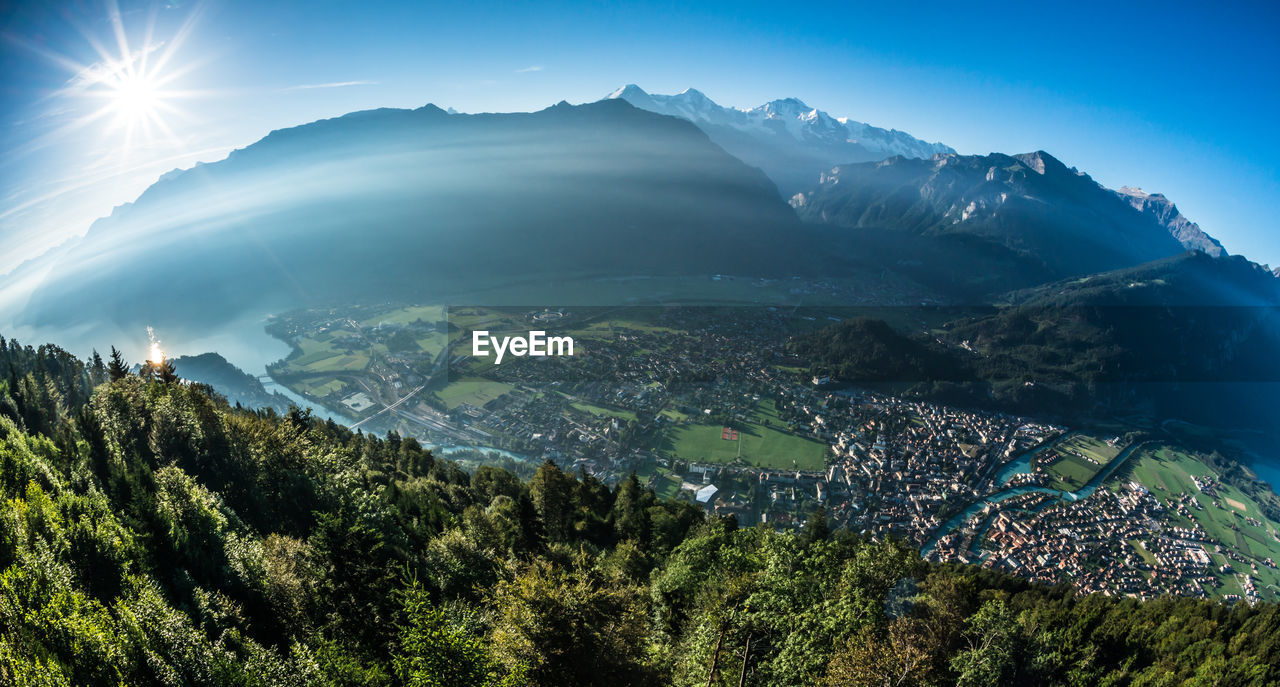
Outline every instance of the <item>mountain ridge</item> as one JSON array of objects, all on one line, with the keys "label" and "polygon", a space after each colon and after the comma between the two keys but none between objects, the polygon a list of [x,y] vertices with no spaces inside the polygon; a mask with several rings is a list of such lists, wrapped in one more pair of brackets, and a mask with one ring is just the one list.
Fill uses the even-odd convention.
[{"label": "mountain ridge", "polygon": [[1007,265],[1016,279],[992,286],[990,290],[1006,290],[1078,275],[1115,270],[1175,255],[1187,249],[1169,227],[1182,215],[1166,216],[1134,207],[1127,196],[1108,189],[1044,151],[1020,154],[939,155],[927,160],[893,157],[882,161],[840,165],[823,174],[815,189],[792,196],[790,202],[802,219],[858,230],[874,229],[907,234],[962,248],[956,258],[985,256]]},{"label": "mountain ridge", "polygon": [[427,106],[413,110],[368,110],[277,131],[219,161],[167,176],[96,224],[33,296],[26,315],[49,324],[78,321],[88,295],[111,302],[98,310],[132,318],[136,302],[169,314],[214,305],[280,307],[340,298],[386,296],[388,290],[438,291],[463,284],[469,289],[538,274],[613,273],[650,274],[785,273],[788,253],[759,247],[793,245],[805,230],[764,174],[728,154],[692,123],[647,112],[619,100],[576,105],[563,103],[532,113],[462,115]]},{"label": "mountain ridge", "polygon": [[811,184],[822,170],[839,163],[880,160],[893,155],[928,157],[940,153],[955,153],[953,149],[941,143],[928,143],[897,130],[876,127],[844,117],[834,117],[795,98],[777,99],[752,108],[740,109],[719,105],[697,89],[690,88],[677,95],[650,94],[633,83],[613,91],[605,98],[626,100],[638,108],[685,119],[699,126],[718,144],[741,159],[764,170],[778,185],[785,197]]},{"label": "mountain ridge", "polygon": [[1161,193],[1147,193],[1136,187],[1122,186],[1115,192],[1126,199],[1136,209],[1151,216],[1168,228],[1169,232],[1184,246],[1190,249],[1200,251],[1215,257],[1226,255],[1226,250],[1219,241],[1202,230],[1197,223],[1191,221],[1181,214],[1175,204]]}]

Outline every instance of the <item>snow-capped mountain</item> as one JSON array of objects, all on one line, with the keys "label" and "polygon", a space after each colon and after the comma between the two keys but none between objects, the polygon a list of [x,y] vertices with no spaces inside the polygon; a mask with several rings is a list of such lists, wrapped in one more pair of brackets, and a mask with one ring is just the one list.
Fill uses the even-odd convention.
[{"label": "snow-capped mountain", "polygon": [[628,85],[610,94],[609,99],[623,99],[639,108],[688,120],[702,128],[714,141],[739,158],[764,170],[787,196],[813,186],[822,172],[837,164],[880,160],[899,155],[910,158],[928,158],[940,153],[955,153],[953,149],[940,143],[928,143],[901,131],[884,129],[842,117],[834,117],[795,98],[775,100],[753,108],[743,109],[721,106],[692,87],[677,95],[649,94],[636,85]]}]

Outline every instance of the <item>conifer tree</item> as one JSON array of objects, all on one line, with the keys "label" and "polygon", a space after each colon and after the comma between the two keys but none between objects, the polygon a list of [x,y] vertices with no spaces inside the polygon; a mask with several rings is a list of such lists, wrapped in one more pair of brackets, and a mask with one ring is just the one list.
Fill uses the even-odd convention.
[{"label": "conifer tree", "polygon": [[169,359],[165,358],[159,362],[152,364],[152,372],[155,379],[160,382],[168,384],[174,383],[180,380],[172,363]]},{"label": "conifer tree", "polygon": [[128,368],[122,354],[112,345],[110,357],[110,361],[107,368],[111,381],[117,381],[129,375]]},{"label": "conifer tree", "polygon": [[107,371],[103,360],[99,353],[95,350],[93,350],[90,369],[90,378],[91,384],[95,386],[104,382],[107,378]]}]

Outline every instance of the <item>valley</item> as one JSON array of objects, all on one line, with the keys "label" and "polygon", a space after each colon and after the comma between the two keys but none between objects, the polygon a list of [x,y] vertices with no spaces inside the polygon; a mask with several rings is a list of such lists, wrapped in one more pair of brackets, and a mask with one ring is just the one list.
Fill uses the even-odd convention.
[{"label": "valley", "polygon": [[[290,312],[272,319],[268,330],[293,345],[295,354],[270,366],[272,376],[312,402],[348,415],[364,431],[412,436],[469,466],[499,464],[526,476],[544,459],[615,485],[634,473],[660,496],[688,501],[707,511],[779,529],[801,528],[816,515],[873,538],[902,538],[921,548],[929,560],[974,563],[1044,582],[1074,584],[1079,591],[1152,597],[1163,593],[1251,601],[1280,599],[1280,576],[1275,566],[1280,498],[1268,490],[1240,491],[1154,420],[1112,421],[1106,434],[989,410],[969,410],[925,400],[907,389],[905,396],[821,380],[788,345],[792,338],[850,317],[850,310],[828,306],[757,307],[668,305],[613,307],[404,306],[391,304]],[[471,356],[471,331],[520,332],[534,327],[575,338],[575,356],[509,358],[500,365]],[[887,310],[902,323],[922,322],[905,309]]]},{"label": "valley", "polygon": [[1280,685],[1280,267],[1280,168],[1274,162],[1280,6],[998,3],[304,3],[14,0],[1,13],[0,196],[0,686],[436,687],[1160,687]]}]

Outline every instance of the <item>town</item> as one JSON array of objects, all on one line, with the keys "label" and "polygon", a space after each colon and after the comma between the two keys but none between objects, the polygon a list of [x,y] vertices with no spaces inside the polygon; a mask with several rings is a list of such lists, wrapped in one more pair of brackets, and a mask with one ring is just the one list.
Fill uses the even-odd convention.
[{"label": "town", "polygon": [[[926,559],[979,564],[1045,583],[1069,583],[1078,591],[1149,597],[1167,593],[1253,602],[1280,597],[1278,528],[1253,498],[1219,482],[1213,471],[1186,455],[1164,456],[1166,448],[1138,430],[1104,436],[1000,412],[943,406],[880,390],[834,386],[789,350],[790,334],[839,320],[844,312],[819,309],[656,307],[551,309],[386,307],[295,312],[273,323],[271,331],[294,345],[299,354],[271,368],[275,378],[366,431],[411,435],[464,464],[496,463],[528,475],[545,459],[613,484],[634,474],[663,497],[685,499],[746,526],[798,528],[815,516],[870,538],[899,538],[919,547]],[[490,341],[535,329],[574,343],[573,356],[550,355],[544,347],[495,365],[493,355],[473,355],[476,335]]]}]

